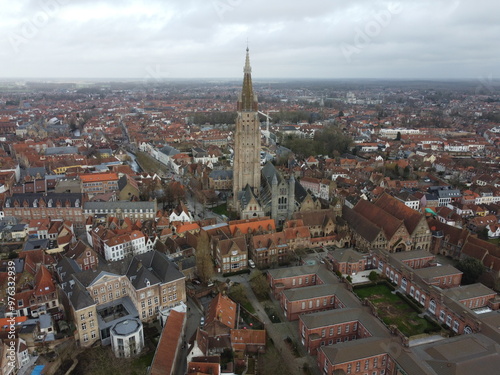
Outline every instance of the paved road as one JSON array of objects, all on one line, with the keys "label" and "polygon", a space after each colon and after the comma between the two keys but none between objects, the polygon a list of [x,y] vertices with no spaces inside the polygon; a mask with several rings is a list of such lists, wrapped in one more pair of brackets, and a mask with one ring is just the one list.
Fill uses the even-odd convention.
[{"label": "paved road", "polygon": [[[248,282],[248,276],[240,276],[230,278],[234,281],[240,282],[245,289],[247,297],[254,308],[257,316],[265,325],[268,335],[273,341],[276,348],[281,354],[283,362],[287,365],[289,371],[288,373],[292,375],[303,375],[302,367],[307,361],[312,369],[316,368],[314,358],[308,356],[304,356],[304,350],[299,340],[298,326],[298,322],[287,322],[280,312],[283,323],[273,324],[270,320],[261,304],[256,297]],[[288,337],[298,344],[299,352],[303,356],[296,358],[285,341],[283,341]],[[276,311],[281,311],[281,308],[277,308]]]}]

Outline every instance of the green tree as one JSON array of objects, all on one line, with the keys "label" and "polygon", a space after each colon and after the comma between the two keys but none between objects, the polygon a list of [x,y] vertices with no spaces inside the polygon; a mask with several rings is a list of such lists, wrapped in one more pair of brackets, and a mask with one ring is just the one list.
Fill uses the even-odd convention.
[{"label": "green tree", "polygon": [[475,283],[481,275],[485,270],[484,266],[480,260],[473,258],[468,257],[459,261],[456,268],[463,272],[462,280],[462,284],[466,285]]},{"label": "green tree", "polygon": [[260,271],[254,271],[250,279],[250,284],[253,291],[256,296],[259,300],[264,300],[268,299],[269,293],[269,286],[267,282],[266,276]]},{"label": "green tree", "polygon": [[208,235],[205,231],[201,231],[199,235],[197,240],[196,253],[196,260],[197,274],[202,282],[208,282],[214,274],[214,270],[213,263],[211,255],[210,242]]},{"label": "green tree", "polygon": [[375,271],[371,271],[368,277],[370,281],[374,282],[378,280],[379,278],[379,274]]}]

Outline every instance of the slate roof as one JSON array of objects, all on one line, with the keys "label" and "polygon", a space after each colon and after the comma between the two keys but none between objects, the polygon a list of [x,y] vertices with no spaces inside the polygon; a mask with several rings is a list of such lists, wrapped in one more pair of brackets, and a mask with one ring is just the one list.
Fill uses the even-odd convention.
[{"label": "slate roof", "polygon": [[83,195],[79,193],[16,193],[6,199],[4,203],[5,207],[14,207],[14,202],[18,201],[21,206],[23,206],[24,202],[27,202],[30,207],[33,207],[33,203],[35,200],[39,202],[43,199],[47,204],[48,207],[48,201],[52,200],[52,207],[56,207],[57,202],[60,202],[63,207],[65,207],[67,201],[70,203],[71,207],[76,207],[75,204],[77,200],[80,207],[82,203]]},{"label": "slate roof", "polygon": [[132,201],[109,201],[104,206],[102,202],[85,202],[83,206],[85,210],[90,210],[94,211],[99,210],[105,208],[109,210],[124,209],[130,210],[135,209],[151,210],[155,210],[152,212],[156,212],[157,205],[155,201],[140,201],[136,202]]}]

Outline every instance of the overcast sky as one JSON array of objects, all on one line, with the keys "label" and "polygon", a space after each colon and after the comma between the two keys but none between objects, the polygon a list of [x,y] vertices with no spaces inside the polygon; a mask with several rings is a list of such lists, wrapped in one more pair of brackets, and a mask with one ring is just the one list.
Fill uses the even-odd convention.
[{"label": "overcast sky", "polygon": [[120,0],[0,0],[0,77],[55,78],[81,77],[143,79],[241,77],[247,40],[249,45],[254,79],[265,78],[438,78],[500,78],[500,2],[493,0],[408,0],[394,1],[360,0]]}]

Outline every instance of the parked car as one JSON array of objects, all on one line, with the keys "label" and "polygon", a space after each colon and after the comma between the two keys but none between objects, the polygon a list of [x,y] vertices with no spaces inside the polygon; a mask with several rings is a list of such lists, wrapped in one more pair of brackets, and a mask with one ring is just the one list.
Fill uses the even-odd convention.
[{"label": "parked car", "polygon": [[200,326],[203,327],[204,326],[205,320],[204,316],[203,315],[200,319]]},{"label": "parked car", "polygon": [[248,262],[249,267],[251,268],[255,268],[255,264],[253,260],[249,259]]}]

